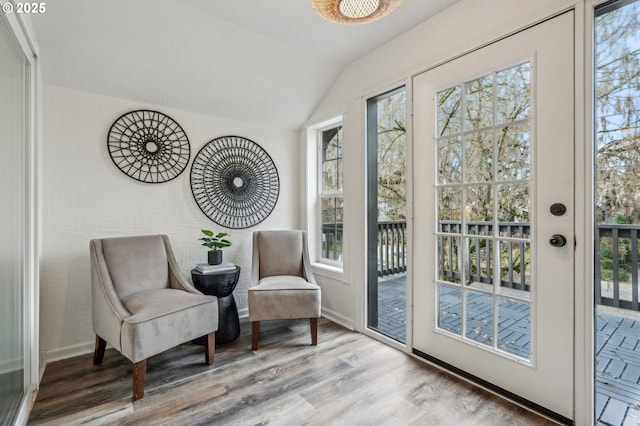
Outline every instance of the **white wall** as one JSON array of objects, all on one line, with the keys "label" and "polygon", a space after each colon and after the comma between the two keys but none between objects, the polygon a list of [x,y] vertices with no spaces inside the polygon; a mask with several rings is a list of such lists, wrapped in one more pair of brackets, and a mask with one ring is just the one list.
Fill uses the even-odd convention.
[{"label": "white wall", "polygon": [[[206,248],[199,245],[200,229],[224,230],[202,213],[193,199],[189,183],[191,162],[201,147],[214,138],[226,135],[239,135],[255,141],[269,153],[278,169],[280,180],[280,196],[273,212],[265,221],[248,230],[228,230],[234,245],[224,251],[225,260],[233,261],[243,268],[238,286],[234,292],[241,316],[246,313],[250,266],[251,234],[253,229],[297,228],[299,224],[298,141],[297,132],[239,122],[53,86],[46,86],[44,93],[43,201],[43,257],[41,273],[41,347],[49,361],[92,351],[94,339],[91,320],[89,240],[93,238],[162,233],[169,236],[178,262],[187,277],[190,269],[197,263],[206,261]],[[107,149],[107,134],[112,123],[122,114],[137,109],[157,110],[172,117],[186,131],[191,147],[191,160],[183,173],[172,181],[159,184],[141,183],[125,175],[113,164]]]},{"label": "white wall", "polygon": [[[583,2],[579,0],[481,0],[463,0],[351,64],[344,70],[306,123],[311,128],[328,119],[344,114],[345,144],[344,155],[346,167],[345,172],[345,237],[347,246],[345,256],[348,261],[348,267],[343,276],[319,276],[319,281],[323,287],[323,308],[327,307],[329,316],[348,326],[363,330],[363,314],[366,253],[364,249],[366,208],[365,191],[365,107],[366,99],[404,84],[409,84],[412,76],[450,59],[540,21]],[[307,214],[311,215],[313,197],[307,196]],[[322,273],[322,268],[316,267],[317,272]],[[409,89],[408,98],[410,103],[411,94]],[[307,163],[307,168],[314,166]]]}]

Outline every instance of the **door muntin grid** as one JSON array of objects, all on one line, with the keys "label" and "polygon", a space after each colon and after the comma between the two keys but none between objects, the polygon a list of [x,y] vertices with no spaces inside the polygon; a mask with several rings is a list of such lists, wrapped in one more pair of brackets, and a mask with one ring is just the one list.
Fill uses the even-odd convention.
[{"label": "door muntin grid", "polygon": [[436,189],[436,249],[438,265],[436,280],[436,329],[469,343],[529,363],[533,354],[531,326],[532,302],[532,225],[531,221],[532,201],[532,70],[531,64],[528,60],[436,92],[436,155],[438,167]]}]

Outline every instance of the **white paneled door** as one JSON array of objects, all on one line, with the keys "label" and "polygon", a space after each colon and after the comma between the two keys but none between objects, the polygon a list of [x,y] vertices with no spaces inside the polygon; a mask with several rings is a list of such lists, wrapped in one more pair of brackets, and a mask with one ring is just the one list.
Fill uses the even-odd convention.
[{"label": "white paneled door", "polygon": [[573,419],[574,180],[574,15],[569,12],[465,55],[414,77],[414,167],[415,173],[414,352],[446,364],[563,417]]}]

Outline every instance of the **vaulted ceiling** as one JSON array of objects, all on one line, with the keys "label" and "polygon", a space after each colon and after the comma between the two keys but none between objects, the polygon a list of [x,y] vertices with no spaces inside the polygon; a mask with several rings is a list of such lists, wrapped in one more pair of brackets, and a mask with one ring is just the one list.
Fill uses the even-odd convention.
[{"label": "vaulted ceiling", "polygon": [[31,17],[39,46],[44,82],[50,84],[241,121],[266,123],[285,128],[300,128],[345,66],[459,0],[406,0],[391,16],[363,25],[341,25],[326,21],[317,15],[305,0],[62,0],[48,3],[46,13]]}]

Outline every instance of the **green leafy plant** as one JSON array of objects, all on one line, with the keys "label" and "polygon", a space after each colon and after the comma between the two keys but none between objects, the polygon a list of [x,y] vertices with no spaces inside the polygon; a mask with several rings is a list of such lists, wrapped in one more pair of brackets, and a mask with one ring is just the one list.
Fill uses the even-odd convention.
[{"label": "green leafy plant", "polygon": [[207,247],[214,251],[222,250],[220,249],[231,246],[232,243],[227,239],[225,239],[229,234],[224,232],[220,232],[216,234],[210,230],[203,229],[202,232],[205,236],[198,240],[203,241],[202,245]]},{"label": "green leafy plant", "polygon": [[[601,279],[609,281],[613,281],[614,277],[613,270],[609,269],[602,269],[601,272]],[[629,272],[623,269],[619,269],[618,272],[618,277],[619,281],[624,282],[628,281],[630,277]]]}]

